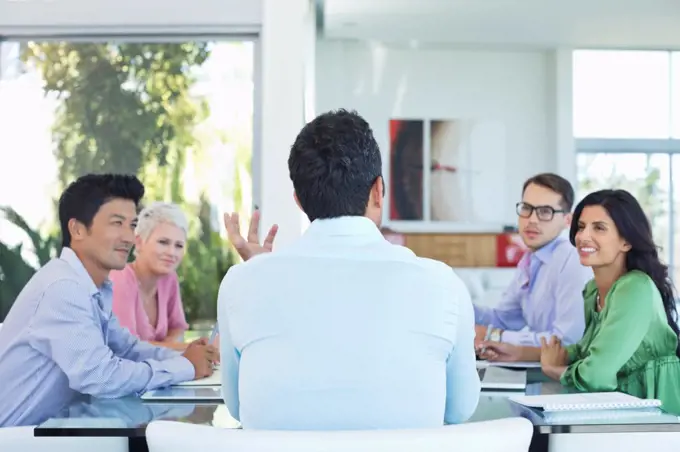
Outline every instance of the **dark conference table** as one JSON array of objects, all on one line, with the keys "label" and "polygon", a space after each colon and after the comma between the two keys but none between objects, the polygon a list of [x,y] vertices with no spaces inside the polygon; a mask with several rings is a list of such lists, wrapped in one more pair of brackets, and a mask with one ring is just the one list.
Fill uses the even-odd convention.
[{"label": "dark conference table", "polygon": [[[166,420],[229,428],[235,428],[237,424],[231,417],[223,403],[201,403],[185,402],[171,403],[145,402],[138,398],[132,397],[112,400],[96,399],[83,399],[74,403],[35,429],[35,436],[51,437],[70,436],[93,437],[127,437],[131,452],[148,451],[145,435],[146,425],[155,420]],[[534,424],[534,433],[530,451],[548,452],[551,437],[558,435],[586,433],[676,432],[680,433],[680,417],[669,413],[650,415],[634,414],[612,418],[583,417],[575,416],[556,421],[546,420],[540,412],[519,405],[509,400],[507,396],[518,392],[483,391],[476,411],[469,422],[485,421],[520,416],[528,419]],[[525,394],[551,394],[564,392],[559,383],[548,381],[539,371],[529,370],[527,375],[528,383]]]}]

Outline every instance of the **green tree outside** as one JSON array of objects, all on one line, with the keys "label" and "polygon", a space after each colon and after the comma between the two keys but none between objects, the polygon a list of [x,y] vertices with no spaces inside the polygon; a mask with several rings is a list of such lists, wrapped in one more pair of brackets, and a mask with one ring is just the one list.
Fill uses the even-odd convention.
[{"label": "green tree outside", "polygon": [[[663,188],[662,164],[657,160],[668,156],[617,154],[580,154],[578,158],[579,166],[578,171],[579,179],[578,184],[579,200],[589,193],[600,189],[624,189],[630,192],[640,203],[652,225],[652,229],[655,240],[661,247],[660,254],[664,260],[668,260],[668,250],[670,246],[668,217],[670,205],[668,200],[669,194],[667,190]],[[628,169],[631,164],[637,164],[640,159],[641,166],[635,168],[636,175],[632,175]],[[595,166],[599,170],[592,170]]]},{"label": "green tree outside", "polygon": [[[184,183],[185,171],[189,157],[199,163],[205,150],[196,127],[210,115],[209,106],[205,99],[191,94],[191,89],[195,82],[195,69],[204,64],[211,54],[211,44],[206,42],[164,43],[84,43],[49,42],[27,44],[21,58],[29,68],[40,73],[44,81],[44,93],[56,95],[59,101],[52,132],[60,189],[82,174],[112,172],[138,175],[146,187],[146,200],[162,199],[182,205],[190,221],[190,231],[184,260],[178,271],[182,298],[188,321],[213,320],[216,315],[216,297],[221,279],[238,258],[215,228],[212,207],[205,192],[194,202],[185,199]],[[34,268],[21,258],[21,247],[10,248],[0,243],[0,322],[19,291],[34,272]],[[56,223],[42,233],[28,226],[19,213],[6,207],[3,211],[5,219],[20,227],[30,238],[41,266],[58,252],[60,240],[56,235]],[[222,136],[223,143],[236,137],[236,206],[240,209],[243,205],[239,182],[246,170],[250,174],[250,146],[238,137]]]}]

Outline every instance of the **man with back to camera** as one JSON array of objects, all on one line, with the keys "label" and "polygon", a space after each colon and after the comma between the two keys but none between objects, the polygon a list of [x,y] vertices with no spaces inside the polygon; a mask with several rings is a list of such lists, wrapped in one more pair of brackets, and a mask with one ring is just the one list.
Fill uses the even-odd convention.
[{"label": "man with back to camera", "polygon": [[73,182],[62,194],[59,201],[59,216],[63,247],[60,257],[52,259],[31,278],[17,298],[0,330],[0,387],[0,426],[35,425],[56,414],[80,393],[103,398],[114,398],[139,394],[148,390],[210,375],[217,352],[202,339],[192,343],[182,355],[175,351],[141,342],[120,326],[112,311],[112,288],[108,278],[109,270],[124,268],[133,244],[138,204],[144,193],[144,187],[136,177],[119,175],[86,175]]},{"label": "man with back to camera", "polygon": [[[577,251],[562,233],[571,223],[574,192],[570,182],[558,175],[547,172],[530,178],[524,183],[522,200],[516,205],[520,236],[529,250],[519,262],[515,277],[507,289],[498,305],[492,308],[475,306],[476,334],[477,348],[486,352],[482,357],[499,361],[538,361],[540,357],[541,337],[549,341],[553,335],[564,344],[572,344],[581,339],[585,326],[582,290],[592,277],[591,269],[581,265]],[[488,337],[491,341],[483,342]]]},{"label": "man with back to camera", "polygon": [[284,249],[270,253],[277,227],[271,230],[263,246],[257,245],[257,213],[252,222],[247,242],[238,232],[238,217],[224,216],[232,243],[246,261],[231,268],[221,283],[218,300],[218,316],[224,399],[232,416],[240,420],[244,428],[314,430],[434,427],[467,420],[476,408],[481,391],[475,360],[473,309],[467,289],[451,268],[440,262],[416,257],[409,249],[386,242],[379,229],[382,214],[384,190],[380,151],[367,122],[355,113],[341,110],[320,115],[301,130],[291,149],[288,163],[296,202],[312,222],[301,238]]}]

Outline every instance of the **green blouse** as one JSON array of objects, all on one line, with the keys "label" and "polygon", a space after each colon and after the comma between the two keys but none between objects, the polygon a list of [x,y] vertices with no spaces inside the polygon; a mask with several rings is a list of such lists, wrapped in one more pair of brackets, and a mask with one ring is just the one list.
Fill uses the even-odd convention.
[{"label": "green blouse", "polygon": [[659,399],[671,408],[677,407],[680,411],[680,359],[675,355],[679,339],[668,324],[660,293],[649,276],[641,271],[631,271],[619,278],[611,288],[606,297],[604,309],[598,313],[596,308],[597,288],[593,279],[585,286],[584,293],[586,329],[583,338],[577,343],[566,347],[570,364],[561,377],[562,384],[580,391],[596,392],[603,391],[621,391],[638,397]]}]

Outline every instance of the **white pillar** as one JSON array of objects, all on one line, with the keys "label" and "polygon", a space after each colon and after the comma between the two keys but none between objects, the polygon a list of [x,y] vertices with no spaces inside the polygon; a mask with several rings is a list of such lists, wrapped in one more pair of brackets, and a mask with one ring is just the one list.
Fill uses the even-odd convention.
[{"label": "white pillar", "polygon": [[572,49],[566,48],[559,48],[554,51],[552,63],[554,70],[554,99],[554,107],[555,111],[554,124],[555,171],[571,182],[575,190],[577,189],[577,175],[575,142],[573,134],[573,76]]},{"label": "white pillar", "polygon": [[263,0],[263,15],[260,45],[260,92],[257,100],[260,111],[260,124],[256,149],[258,161],[255,182],[258,186],[256,201],[261,209],[261,234],[265,234],[273,223],[280,225],[275,247],[284,246],[300,236],[306,222],[293,198],[293,188],[289,176],[287,162],[291,145],[305,122],[306,85],[313,82],[309,77],[308,65],[313,61],[316,22],[314,4],[309,0]]}]

